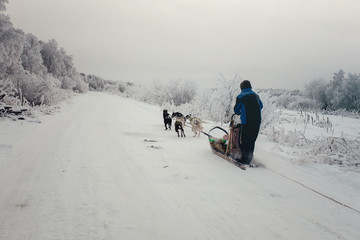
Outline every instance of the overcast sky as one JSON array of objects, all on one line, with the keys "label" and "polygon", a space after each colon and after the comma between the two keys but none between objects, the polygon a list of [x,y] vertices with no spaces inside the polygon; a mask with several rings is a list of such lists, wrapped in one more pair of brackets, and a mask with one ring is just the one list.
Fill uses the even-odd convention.
[{"label": "overcast sky", "polygon": [[9,0],[6,11],[15,27],[32,34],[44,41],[55,39],[73,58],[78,71],[97,75],[107,79],[143,83],[164,80],[182,79],[197,82],[201,85],[211,85],[216,83],[220,72],[230,80],[237,74],[242,78],[251,80],[254,88],[275,88],[300,89],[310,80],[321,78],[330,80],[333,74],[341,68],[346,72],[360,73],[360,0],[100,0]]}]

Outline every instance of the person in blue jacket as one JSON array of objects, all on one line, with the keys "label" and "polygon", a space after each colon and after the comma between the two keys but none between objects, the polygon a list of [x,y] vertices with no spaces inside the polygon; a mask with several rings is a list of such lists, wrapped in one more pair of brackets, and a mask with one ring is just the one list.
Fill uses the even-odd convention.
[{"label": "person in blue jacket", "polygon": [[253,158],[253,154],[256,140],[259,132],[261,120],[261,109],[264,107],[259,97],[252,89],[250,81],[245,80],[240,83],[241,93],[237,96],[236,103],[234,109],[235,114],[240,115],[241,125],[240,124],[239,145],[242,153],[240,159],[238,155],[235,160],[242,164],[249,164]]}]

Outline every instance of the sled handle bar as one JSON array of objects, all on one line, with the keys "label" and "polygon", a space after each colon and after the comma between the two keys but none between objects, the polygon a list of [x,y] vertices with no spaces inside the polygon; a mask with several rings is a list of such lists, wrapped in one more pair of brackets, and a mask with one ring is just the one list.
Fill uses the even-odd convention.
[{"label": "sled handle bar", "polygon": [[218,126],[215,126],[217,127],[212,127],[214,128],[210,129],[208,133],[206,133],[202,131],[203,134],[209,137],[213,137],[214,136],[210,135],[210,132],[215,129],[219,129],[226,133],[226,135],[229,135],[227,131],[222,128]]},{"label": "sled handle bar", "polygon": [[[211,128],[213,129],[210,129],[208,133],[206,133],[202,131],[200,132],[209,137],[213,137],[214,136],[210,135],[210,132],[215,129],[219,129],[226,133],[226,135],[229,135],[227,131],[224,129],[218,126],[215,127]],[[236,114],[234,114],[236,113],[232,114],[230,124],[230,128],[233,124],[234,119],[233,121],[233,119]]]}]

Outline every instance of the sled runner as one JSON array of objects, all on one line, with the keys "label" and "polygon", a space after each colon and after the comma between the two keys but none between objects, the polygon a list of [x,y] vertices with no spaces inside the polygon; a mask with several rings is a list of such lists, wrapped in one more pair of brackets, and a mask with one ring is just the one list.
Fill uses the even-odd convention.
[{"label": "sled runner", "polygon": [[[241,151],[239,145],[240,126],[238,125],[234,125],[234,123],[233,119],[234,115],[233,115],[230,122],[230,133],[229,133],[221,127],[217,126],[213,128],[207,133],[202,132],[207,136],[208,136],[210,147],[213,153],[235,165],[244,170],[246,169],[246,168],[245,164],[238,163],[238,162],[231,157],[232,156],[241,156]],[[224,132],[226,134],[221,138],[216,138],[210,134],[214,129],[218,129]]]}]

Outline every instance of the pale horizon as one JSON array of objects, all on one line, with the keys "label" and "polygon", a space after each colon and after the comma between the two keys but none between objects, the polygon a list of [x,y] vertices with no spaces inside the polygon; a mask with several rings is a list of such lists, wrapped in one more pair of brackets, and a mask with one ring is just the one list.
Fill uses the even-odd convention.
[{"label": "pale horizon", "polygon": [[358,13],[360,1],[348,0],[320,0],[316,1],[304,0],[276,0],[272,1],[260,0],[249,1],[235,0],[214,1],[204,0],[193,1],[157,0],[120,1],[110,0],[99,1],[79,0],[74,1],[64,0],[45,1],[41,0],[10,0],[5,14],[9,15],[14,27],[33,34],[40,40],[45,41],[55,39],[68,54],[73,56],[73,61],[78,71],[88,74],[94,74],[109,80],[117,80],[142,84],[158,80],[164,81],[178,79],[195,82],[202,86],[215,84],[221,73],[229,80],[237,75],[252,82],[254,88],[271,88],[302,89],[306,82],[317,79],[331,80],[334,72],[342,69],[347,73],[359,73],[360,39],[360,19]]}]

